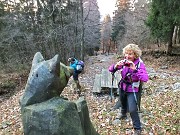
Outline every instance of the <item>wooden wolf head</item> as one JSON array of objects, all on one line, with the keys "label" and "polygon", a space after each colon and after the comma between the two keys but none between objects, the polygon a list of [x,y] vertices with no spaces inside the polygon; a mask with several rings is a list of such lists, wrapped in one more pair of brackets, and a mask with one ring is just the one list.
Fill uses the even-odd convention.
[{"label": "wooden wolf head", "polygon": [[[23,107],[34,104],[43,102],[53,97],[58,96],[61,94],[64,88],[67,84],[69,79],[73,72],[70,69],[70,68],[61,63],[60,65],[60,59],[59,55],[55,55],[52,59],[45,61],[43,57],[40,52],[37,52],[34,57],[32,63],[32,65],[27,82],[25,87],[25,91],[23,95],[20,100],[20,104],[22,108]],[[62,77],[60,76],[61,74],[62,76]]]}]

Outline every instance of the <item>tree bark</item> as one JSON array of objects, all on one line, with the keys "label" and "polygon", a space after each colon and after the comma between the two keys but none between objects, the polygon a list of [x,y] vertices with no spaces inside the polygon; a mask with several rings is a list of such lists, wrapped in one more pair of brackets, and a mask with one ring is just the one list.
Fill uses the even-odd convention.
[{"label": "tree bark", "polygon": [[84,21],[83,8],[83,4],[82,0],[80,0],[80,8],[81,12],[80,10],[81,14],[81,60],[85,61],[84,60]]},{"label": "tree bark", "polygon": [[174,46],[176,43],[177,36],[178,32],[178,27],[176,26],[174,28],[173,37],[173,41],[172,42]]},{"label": "tree bark", "polygon": [[173,45],[172,47],[173,41],[171,40],[173,40],[174,26],[171,28],[171,31],[169,33],[168,46],[167,51],[167,55],[172,55],[172,49]]}]

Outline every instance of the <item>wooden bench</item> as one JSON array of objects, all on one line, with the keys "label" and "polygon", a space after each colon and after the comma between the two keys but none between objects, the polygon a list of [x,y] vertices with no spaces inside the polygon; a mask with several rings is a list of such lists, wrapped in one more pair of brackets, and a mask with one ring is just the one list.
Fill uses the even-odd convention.
[{"label": "wooden bench", "polygon": [[121,78],[121,75],[118,73],[116,73],[114,74],[115,78],[114,76],[113,86],[112,83],[112,74],[107,70],[109,69],[102,69],[101,74],[96,74],[95,76],[93,89],[93,93],[98,94],[98,93],[107,92],[108,92],[112,87],[113,91],[118,89],[118,84]]}]

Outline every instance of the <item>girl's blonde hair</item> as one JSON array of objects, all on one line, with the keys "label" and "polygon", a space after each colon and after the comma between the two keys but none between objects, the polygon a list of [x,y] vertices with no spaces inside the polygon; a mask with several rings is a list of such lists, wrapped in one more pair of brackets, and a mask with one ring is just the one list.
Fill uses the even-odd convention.
[{"label": "girl's blonde hair", "polygon": [[139,45],[133,44],[128,44],[127,46],[123,48],[123,55],[125,55],[126,51],[133,51],[135,55],[135,57],[136,59],[140,57],[142,55],[142,51],[141,50],[138,46]]}]

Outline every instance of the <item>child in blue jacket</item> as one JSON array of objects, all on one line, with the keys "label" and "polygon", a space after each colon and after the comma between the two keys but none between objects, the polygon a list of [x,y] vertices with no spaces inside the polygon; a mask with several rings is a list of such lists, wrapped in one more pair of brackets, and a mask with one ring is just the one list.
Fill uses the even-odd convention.
[{"label": "child in blue jacket", "polygon": [[70,58],[69,57],[68,62],[70,62],[70,67],[73,68],[74,72],[73,73],[73,79],[76,85],[77,89],[77,93],[80,94],[81,93],[80,88],[81,90],[81,87],[79,83],[78,77],[80,73],[81,72],[78,72],[76,68],[78,64],[78,60],[74,58]]}]

